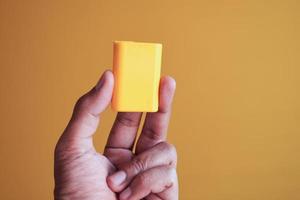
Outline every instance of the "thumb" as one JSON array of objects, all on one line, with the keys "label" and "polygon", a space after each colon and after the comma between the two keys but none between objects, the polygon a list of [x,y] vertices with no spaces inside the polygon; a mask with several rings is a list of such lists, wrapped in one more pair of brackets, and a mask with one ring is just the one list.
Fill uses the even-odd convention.
[{"label": "thumb", "polygon": [[87,93],[81,97],[80,97],[75,106],[71,119],[66,128],[59,141],[60,145],[64,146],[69,145],[73,146],[76,145],[80,145],[80,147],[85,149],[93,146],[92,137],[96,130],[98,126],[99,122],[99,117],[100,113],[104,111],[109,104],[111,100],[113,91],[114,82],[114,78],[112,72],[108,70],[104,72],[102,76],[95,87],[93,88]]}]

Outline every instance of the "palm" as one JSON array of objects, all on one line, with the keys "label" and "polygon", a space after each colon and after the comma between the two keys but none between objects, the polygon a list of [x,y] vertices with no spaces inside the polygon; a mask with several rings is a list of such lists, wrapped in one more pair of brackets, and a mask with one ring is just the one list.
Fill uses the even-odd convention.
[{"label": "palm", "polygon": [[[104,156],[98,153],[93,149],[91,149],[85,152],[80,152],[80,150],[74,149],[68,150],[57,150],[56,156],[55,175],[57,184],[56,185],[56,196],[60,196],[56,199],[63,199],[64,196],[68,196],[69,199],[71,194],[75,196],[70,199],[76,199],[77,196],[83,199],[98,199],[117,200],[116,195],[108,186],[106,181],[106,177],[110,174],[115,171],[115,169],[111,162]],[[59,186],[63,184],[64,185],[63,189]],[[69,187],[64,187],[67,185]]]}]

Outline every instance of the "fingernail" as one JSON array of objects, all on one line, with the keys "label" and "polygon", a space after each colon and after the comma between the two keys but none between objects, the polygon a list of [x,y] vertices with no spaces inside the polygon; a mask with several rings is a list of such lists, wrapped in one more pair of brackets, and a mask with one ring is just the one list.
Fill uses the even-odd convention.
[{"label": "fingernail", "polygon": [[105,72],[101,77],[97,84],[96,83],[95,89],[97,90],[101,88],[104,82],[105,77],[104,79],[105,74]]},{"label": "fingernail", "polygon": [[125,181],[127,175],[126,174],[124,171],[119,171],[117,172],[109,177],[109,178],[114,185],[117,186],[121,184]]},{"label": "fingernail", "polygon": [[120,200],[126,200],[130,197],[131,193],[131,190],[132,189],[128,188],[120,194]]}]

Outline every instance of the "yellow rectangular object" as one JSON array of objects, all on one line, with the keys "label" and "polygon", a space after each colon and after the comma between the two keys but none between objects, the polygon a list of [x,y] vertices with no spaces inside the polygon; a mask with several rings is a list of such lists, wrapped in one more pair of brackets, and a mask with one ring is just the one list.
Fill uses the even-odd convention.
[{"label": "yellow rectangular object", "polygon": [[126,41],[114,41],[113,64],[113,71],[115,79],[115,83],[112,101],[112,106],[113,110],[121,112],[155,112],[158,110],[159,92],[159,87],[161,64],[162,44],[154,43],[146,43]]}]

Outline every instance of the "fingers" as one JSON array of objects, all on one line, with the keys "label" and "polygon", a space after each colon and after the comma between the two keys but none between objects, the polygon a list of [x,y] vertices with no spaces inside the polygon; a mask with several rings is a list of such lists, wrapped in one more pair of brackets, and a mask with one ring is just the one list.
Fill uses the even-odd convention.
[{"label": "fingers", "polygon": [[164,165],[176,167],[177,157],[176,150],[174,146],[164,142],[158,144],[152,148],[140,154],[133,158],[133,160],[121,166],[119,171],[112,175],[107,179],[108,184],[113,191],[119,192],[126,188],[127,186],[137,174],[139,174],[151,168],[158,166],[162,166]]},{"label": "fingers", "polygon": [[128,162],[131,158],[132,154],[132,150],[138,130],[141,119],[142,113],[135,113],[119,112],[115,120],[114,124],[112,128],[105,148],[104,155],[108,157],[113,164],[118,165],[119,163]]},{"label": "fingers", "polygon": [[[170,189],[176,185],[177,185],[177,176],[175,168],[174,168],[170,166],[157,166],[159,167],[152,168],[142,173],[135,177],[131,184],[122,192],[120,193],[119,198],[121,200],[138,200],[142,199],[146,197],[152,192],[151,196],[153,196],[153,194],[157,194],[162,193],[166,190]],[[164,198],[164,200],[177,200],[178,195],[176,191],[168,194],[167,198]]]},{"label": "fingers", "polygon": [[[111,71],[106,71],[102,76],[95,87],[87,93],[80,98],[77,102],[74,109],[72,117],[69,123],[60,139],[59,143],[70,145],[70,141],[72,144],[83,143],[88,146],[92,145],[92,140],[91,136],[93,135],[97,128],[99,121],[99,114],[104,111],[109,104],[111,100],[113,89],[114,83],[114,79],[113,75]],[[83,148],[86,146],[80,146]]]},{"label": "fingers", "polygon": [[154,113],[147,113],[147,114],[141,135],[137,143],[136,153],[142,152],[160,142],[165,140],[171,113],[171,107],[176,86],[176,81],[172,78],[167,76],[162,78],[160,82],[159,101],[159,108],[158,112]]},{"label": "fingers", "polygon": [[139,126],[142,114],[143,113],[134,113],[120,112],[118,113],[111,131],[107,142],[106,148],[122,148],[132,150],[132,149],[134,142]]}]

